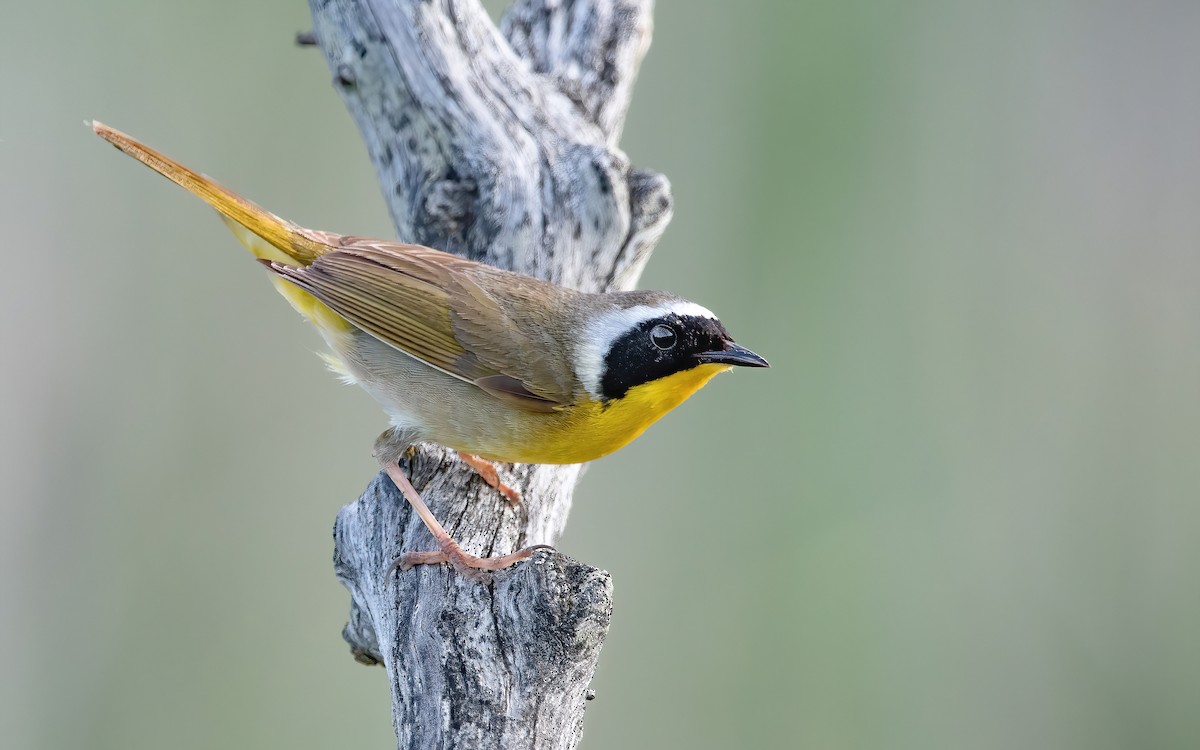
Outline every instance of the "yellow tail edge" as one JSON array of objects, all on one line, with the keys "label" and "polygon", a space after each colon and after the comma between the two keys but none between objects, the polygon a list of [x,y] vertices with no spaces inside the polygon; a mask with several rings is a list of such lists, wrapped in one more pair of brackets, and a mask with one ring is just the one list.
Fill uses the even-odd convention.
[{"label": "yellow tail edge", "polygon": [[[329,250],[329,246],[310,237],[300,228],[222,186],[213,180],[169,158],[127,134],[93,120],[90,125],[96,134],[126,154],[134,158],[203,200],[219,212],[241,242],[258,257],[277,261],[307,265]],[[287,257],[280,257],[270,250],[272,246]]]},{"label": "yellow tail edge", "polygon": [[[308,265],[332,247],[309,236],[304,230],[225,188],[209,178],[186,167],[122,132],[96,121],[88,123],[96,134],[116,147],[203,200],[219,212],[223,220],[242,244],[258,258],[289,264]],[[353,329],[351,324],[314,297],[281,277],[272,275],[271,279],[276,289],[295,309],[316,326],[335,350],[338,339]],[[326,359],[328,365],[345,379],[352,377],[339,357],[329,355]]]}]

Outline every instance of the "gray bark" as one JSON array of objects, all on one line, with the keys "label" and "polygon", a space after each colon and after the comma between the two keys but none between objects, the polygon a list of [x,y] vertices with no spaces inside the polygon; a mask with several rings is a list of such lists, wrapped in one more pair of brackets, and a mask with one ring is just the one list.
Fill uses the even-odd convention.
[{"label": "gray bark", "polygon": [[[477,0],[310,0],[316,41],[328,59],[335,84],[362,133],[400,237],[580,289],[596,291],[631,288],[672,214],[669,184],[657,173],[633,169],[616,146],[638,66],[650,42],[651,0],[516,0],[497,29]],[[385,665],[392,688],[395,727],[399,748],[572,748],[580,738],[585,696],[610,619],[612,586],[608,574],[556,552],[544,552],[479,584],[443,566],[422,566],[390,576],[384,574],[400,552],[433,549],[433,540],[386,475],[379,474],[359,499],[341,510],[335,528],[335,571],[353,596],[345,637],[359,661]],[[501,554],[532,544],[554,544],[564,527],[581,466],[503,466],[501,478],[524,494],[521,506],[515,509],[440,446],[423,446],[401,464],[447,530],[472,554]]]}]

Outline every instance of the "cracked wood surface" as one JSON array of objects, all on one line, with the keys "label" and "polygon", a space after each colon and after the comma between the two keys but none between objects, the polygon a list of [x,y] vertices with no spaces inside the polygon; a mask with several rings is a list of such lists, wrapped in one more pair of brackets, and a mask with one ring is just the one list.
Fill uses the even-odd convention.
[{"label": "cracked wood surface", "polygon": [[[651,0],[517,0],[496,26],[476,0],[310,0],[314,40],[328,59],[334,84],[361,131],[399,237],[591,292],[632,288],[671,215],[670,187],[661,174],[633,168],[617,146],[638,66],[650,43]],[[378,475],[359,499],[343,508],[335,527],[335,572],[353,596],[345,637],[360,662],[384,664],[390,678],[398,748],[573,748],[579,740],[587,691],[611,616],[612,584],[607,573],[555,552],[544,552],[481,583],[464,579],[445,566],[422,566],[389,577],[384,575],[399,552],[433,549],[432,538],[384,473]],[[582,466],[501,466],[501,478],[523,493],[523,504],[513,507],[444,448],[423,445],[401,464],[439,519],[467,551],[486,556],[558,540]]]}]

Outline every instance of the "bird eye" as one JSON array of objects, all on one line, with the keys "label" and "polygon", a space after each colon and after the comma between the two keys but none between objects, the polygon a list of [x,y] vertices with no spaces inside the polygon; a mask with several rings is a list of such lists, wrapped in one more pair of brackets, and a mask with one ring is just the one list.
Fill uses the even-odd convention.
[{"label": "bird eye", "polygon": [[650,336],[653,344],[659,349],[666,350],[673,348],[677,342],[677,334],[673,328],[667,325],[660,324],[653,327],[650,332]]}]

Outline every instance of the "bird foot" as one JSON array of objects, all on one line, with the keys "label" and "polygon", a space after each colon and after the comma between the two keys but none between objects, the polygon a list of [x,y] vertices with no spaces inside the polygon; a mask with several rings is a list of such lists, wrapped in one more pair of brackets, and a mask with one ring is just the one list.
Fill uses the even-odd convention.
[{"label": "bird foot", "polygon": [[500,480],[498,472],[493,463],[478,456],[458,450],[458,456],[469,466],[490,486],[498,490],[509,502],[514,507],[520,505],[521,495],[519,491],[507,485]]},{"label": "bird foot", "polygon": [[402,571],[419,564],[433,564],[448,563],[461,574],[473,580],[487,581],[491,571],[503,569],[530,557],[539,549],[554,549],[548,545],[534,545],[506,555],[490,557],[480,557],[466,553],[439,523],[399,466],[394,463],[387,463],[383,468],[422,520],[438,544],[439,550],[433,551],[406,553],[399,556],[386,571],[385,578],[390,576],[393,571]]},{"label": "bird foot", "polygon": [[503,569],[529,558],[540,549],[553,550],[551,545],[534,545],[506,555],[487,557],[481,557],[467,553],[453,540],[448,540],[439,550],[404,553],[394,561],[387,571],[389,577],[393,571],[405,571],[417,565],[449,563],[459,574],[473,580],[487,580],[491,572]]}]

